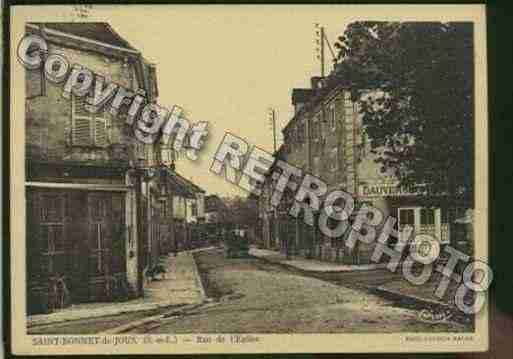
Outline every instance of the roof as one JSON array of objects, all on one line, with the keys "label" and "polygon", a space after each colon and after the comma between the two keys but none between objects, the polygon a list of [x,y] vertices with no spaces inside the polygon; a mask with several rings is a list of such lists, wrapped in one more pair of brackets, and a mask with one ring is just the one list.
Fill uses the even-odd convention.
[{"label": "roof", "polygon": [[43,25],[46,28],[96,41],[111,45],[136,51],[136,49],[132,46],[116,32],[113,29],[108,23],[104,22],[51,22],[47,23],[30,23],[39,26]]},{"label": "roof", "polygon": [[308,101],[312,96],[315,92],[315,90],[311,89],[298,88],[294,88],[292,91],[292,102],[293,104],[300,103],[304,103]]},{"label": "roof", "polygon": [[193,192],[200,193],[205,193],[206,191],[191,181],[182,176],[177,173],[175,173],[179,178],[180,180],[190,187]]},{"label": "roof", "polygon": [[177,187],[177,193],[181,193],[187,195],[188,197],[195,198],[196,193],[205,193],[205,190],[195,184],[178,173],[170,169],[167,169],[169,176],[168,177],[171,182]]},{"label": "roof", "polygon": [[33,22],[26,24],[35,31],[39,31],[34,27],[39,27],[47,30],[47,36],[52,31],[57,31],[64,35],[52,33],[55,36],[75,36],[74,40],[80,42],[94,41],[94,49],[98,51],[98,47],[116,47],[116,50],[122,52],[123,56],[127,55],[135,57],[136,71],[136,75],[142,87],[146,90],[148,99],[153,100],[158,97],[158,88],[156,70],[155,64],[151,63],[144,59],[140,52],[129,43],[120,35],[106,22],[56,22],[40,23]]},{"label": "roof", "polygon": [[215,195],[210,195],[205,197],[205,211],[208,212],[213,212],[221,208],[226,208],[226,206],[219,196]]}]

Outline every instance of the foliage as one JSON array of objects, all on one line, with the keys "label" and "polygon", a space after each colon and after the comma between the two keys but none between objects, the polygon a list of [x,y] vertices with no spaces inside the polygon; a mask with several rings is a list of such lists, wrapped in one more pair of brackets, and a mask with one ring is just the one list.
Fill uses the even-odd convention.
[{"label": "foliage", "polygon": [[257,225],[258,212],[257,205],[256,201],[238,196],[233,197],[228,197],[222,198],[225,205],[225,207],[221,215],[225,223],[231,224],[235,226],[246,227],[251,227],[255,228]]},{"label": "foliage", "polygon": [[473,60],[473,29],[471,23],[407,22],[356,22],[349,25],[335,45],[338,49],[338,58],[334,75],[338,82],[343,81],[352,85],[353,95],[360,105],[365,130],[369,137],[373,151],[382,165],[382,171],[392,170],[405,186],[415,183],[428,185],[430,190],[445,196],[430,195],[426,198],[449,201],[459,205],[472,206],[474,162],[474,110],[473,89],[474,85]]}]

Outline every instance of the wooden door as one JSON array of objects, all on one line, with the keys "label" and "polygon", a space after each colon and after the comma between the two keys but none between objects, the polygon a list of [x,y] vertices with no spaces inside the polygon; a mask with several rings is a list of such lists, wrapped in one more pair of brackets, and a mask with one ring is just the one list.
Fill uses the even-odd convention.
[{"label": "wooden door", "polygon": [[48,297],[48,309],[51,311],[57,309],[63,308],[71,304],[71,282],[72,264],[71,257],[72,239],[66,235],[67,210],[66,201],[67,197],[66,193],[54,191],[44,191],[39,193],[37,204],[38,219],[37,232],[37,246],[41,255],[40,267],[42,280],[46,282]]},{"label": "wooden door", "polygon": [[112,295],[111,288],[113,286],[111,274],[111,254],[112,242],[111,217],[112,213],[108,194],[100,193],[90,193],[87,198],[88,218],[88,245],[89,249],[88,258],[89,290],[89,300],[95,301],[110,300]]}]

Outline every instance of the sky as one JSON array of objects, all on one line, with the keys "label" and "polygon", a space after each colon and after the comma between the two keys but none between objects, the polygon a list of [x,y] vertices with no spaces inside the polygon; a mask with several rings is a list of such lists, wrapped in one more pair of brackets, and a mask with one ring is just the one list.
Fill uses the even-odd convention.
[{"label": "sky", "polygon": [[[325,27],[326,35],[332,46],[350,22],[367,20],[378,21],[467,21],[483,10],[478,7],[463,9],[454,5],[436,6],[394,5],[135,5],[93,5],[86,19],[78,17],[72,6],[19,7],[16,13],[38,21],[106,21],[148,60],[156,65],[160,105],[170,109],[174,104],[185,108],[192,122],[207,121],[209,125],[209,137],[196,162],[183,157],[177,163],[177,170],[210,193],[225,195],[246,195],[239,188],[209,171],[215,153],[225,133],[229,132],[244,139],[250,144],[273,152],[273,137],[266,110],[271,106],[277,110],[278,146],[281,142],[281,130],[292,117],[291,93],[293,88],[310,87],[310,77],[320,75],[320,63],[315,57],[315,22]],[[327,72],[331,71],[330,52],[326,51]]]},{"label": "sky", "polygon": [[[143,54],[146,59],[156,64],[159,93],[159,104],[169,109],[176,104],[185,108],[192,122],[205,121],[209,122],[209,137],[196,162],[182,157],[177,163],[177,170],[210,193],[224,195],[245,195],[237,187],[209,171],[213,156],[225,133],[230,132],[269,152],[273,152],[273,135],[267,116],[267,109],[271,106],[277,110],[278,117],[277,126],[278,146],[282,138],[280,131],[292,116],[291,92],[294,87],[308,87],[310,77],[320,75],[320,63],[315,58],[315,22],[325,26],[328,39],[333,43],[338,35],[342,33],[347,23],[343,8],[333,12],[333,7],[319,6],[217,6],[161,6],[157,8],[149,6],[125,6],[116,8],[95,6],[91,13],[94,19],[108,21],[115,30]],[[326,69],[331,69],[332,65],[328,60]]]},{"label": "sky", "polygon": [[[76,8],[69,6],[44,7],[37,10],[41,21],[107,21],[116,32],[142,53],[145,58],[156,65],[160,105],[170,109],[176,104],[185,109],[191,122],[208,121],[208,139],[195,162],[183,157],[176,162],[176,170],[210,193],[215,193],[224,196],[247,194],[240,189],[209,170],[216,151],[227,131],[246,140],[248,144],[273,152],[273,133],[268,117],[268,107],[275,108],[277,115],[277,146],[282,142],[281,130],[292,117],[293,109],[291,102],[292,88],[310,87],[310,77],[320,75],[320,64],[315,55],[315,23],[324,26],[326,35],[332,46],[348,24],[361,16],[361,7],[330,5],[127,5],[121,6],[94,5],[86,11],[87,18],[79,17]],[[331,55],[326,47],[326,73],[332,69]]]}]

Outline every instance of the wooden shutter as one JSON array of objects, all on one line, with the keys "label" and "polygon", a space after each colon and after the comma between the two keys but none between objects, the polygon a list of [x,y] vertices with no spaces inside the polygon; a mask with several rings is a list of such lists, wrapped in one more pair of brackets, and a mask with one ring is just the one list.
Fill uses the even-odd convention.
[{"label": "wooden shutter", "polygon": [[107,120],[102,118],[94,118],[94,143],[96,146],[103,147],[107,146],[108,142],[107,133]]},{"label": "wooden shutter", "polygon": [[80,97],[72,96],[72,139],[73,145],[80,146],[91,146],[93,143],[93,137],[92,118],[92,114],[87,111],[85,107],[86,103],[85,101],[85,97]]},{"label": "wooden shutter", "polygon": [[72,96],[72,137],[73,145],[80,146],[91,146],[106,147],[109,141],[108,134],[108,120],[104,111],[96,114],[90,113],[86,108],[86,96],[80,97]]}]

